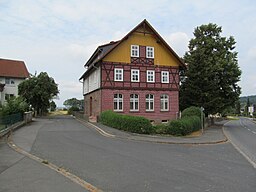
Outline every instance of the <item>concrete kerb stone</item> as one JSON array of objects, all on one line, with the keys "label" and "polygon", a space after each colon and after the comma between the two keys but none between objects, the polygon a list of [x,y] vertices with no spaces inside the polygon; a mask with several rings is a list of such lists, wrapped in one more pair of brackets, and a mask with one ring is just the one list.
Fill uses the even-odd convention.
[{"label": "concrete kerb stone", "polygon": [[14,131],[19,128],[27,124],[26,123],[25,121],[20,121],[22,122],[18,122],[9,127],[8,127],[5,129],[0,131],[0,138],[4,137],[4,136],[8,135],[13,131]]},{"label": "concrete kerb stone", "polygon": [[224,137],[224,139],[215,140],[207,141],[198,141],[184,142],[184,139],[188,139],[193,140],[193,138],[186,138],[182,137],[178,139],[180,139],[180,141],[173,141],[171,137],[170,136],[169,140],[163,140],[168,138],[165,137],[164,139],[160,136],[145,135],[133,133],[129,133],[130,136],[121,136],[116,134],[110,133],[105,130],[104,130],[96,125],[89,122],[83,119],[74,117],[77,120],[83,124],[90,127],[91,128],[95,129],[97,132],[106,137],[116,138],[123,139],[131,140],[136,141],[149,142],[163,144],[171,144],[190,145],[202,145],[221,144],[227,142],[228,140],[227,136],[224,134],[223,125],[221,129],[221,131]]}]

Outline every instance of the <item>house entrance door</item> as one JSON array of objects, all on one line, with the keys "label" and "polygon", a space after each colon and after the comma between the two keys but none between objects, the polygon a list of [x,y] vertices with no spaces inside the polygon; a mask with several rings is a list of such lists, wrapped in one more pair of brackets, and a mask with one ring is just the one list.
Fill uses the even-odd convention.
[{"label": "house entrance door", "polygon": [[92,97],[90,97],[90,110],[89,108],[90,112],[89,111],[90,115],[91,117],[92,115]]}]

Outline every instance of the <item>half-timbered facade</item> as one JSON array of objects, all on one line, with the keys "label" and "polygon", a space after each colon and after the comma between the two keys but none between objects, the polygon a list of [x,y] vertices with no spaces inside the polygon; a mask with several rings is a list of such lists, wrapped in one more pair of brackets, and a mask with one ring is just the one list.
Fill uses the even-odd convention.
[{"label": "half-timbered facade", "polygon": [[122,39],[118,41],[99,46],[85,65],[86,71],[79,80],[83,80],[83,92],[85,103],[85,115],[89,117],[96,117],[103,111],[108,110],[112,110],[120,113],[134,115],[143,116],[157,123],[164,122],[177,118],[179,110],[179,70],[185,66],[178,56],[164,40],[145,19]]}]

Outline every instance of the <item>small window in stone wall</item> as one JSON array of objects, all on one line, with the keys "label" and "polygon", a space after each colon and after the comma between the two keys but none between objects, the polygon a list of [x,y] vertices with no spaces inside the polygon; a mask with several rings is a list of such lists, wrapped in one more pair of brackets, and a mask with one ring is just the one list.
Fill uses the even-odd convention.
[{"label": "small window in stone wall", "polygon": [[152,94],[147,94],[146,97],[146,111],[154,111],[154,95]]},{"label": "small window in stone wall", "polygon": [[139,111],[139,95],[137,94],[131,94],[130,97],[130,111]]},{"label": "small window in stone wall", "polygon": [[168,111],[169,109],[169,96],[166,94],[162,94],[160,98],[160,107],[161,111]]}]

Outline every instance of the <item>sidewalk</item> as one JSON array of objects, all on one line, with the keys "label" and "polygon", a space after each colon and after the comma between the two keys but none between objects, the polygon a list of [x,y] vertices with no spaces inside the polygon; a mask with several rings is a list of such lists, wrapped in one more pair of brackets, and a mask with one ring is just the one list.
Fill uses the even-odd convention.
[{"label": "sidewalk", "polygon": [[[41,163],[39,163],[15,151],[8,146],[6,137],[2,137],[4,138],[0,138],[0,191],[33,192],[41,192],[50,191],[63,192],[76,191],[81,192],[86,190],[55,171],[46,167]],[[36,119],[33,123],[26,125],[21,128],[16,130],[13,133],[12,138],[17,146],[21,147],[24,151],[30,152],[31,149],[36,138],[37,134],[41,127],[40,122],[43,120]]]},{"label": "sidewalk", "polygon": [[91,123],[87,122],[87,124],[91,124],[102,130],[108,134],[113,135],[117,138],[132,140],[150,142],[170,144],[213,144],[222,143],[227,141],[227,139],[223,132],[223,128],[222,128],[225,123],[229,121],[225,120],[220,122],[216,122],[216,125],[206,128],[201,136],[189,137],[190,136],[180,137],[169,136],[157,135],[147,135],[131,133],[126,132],[115,129],[104,125],[99,123]]}]

